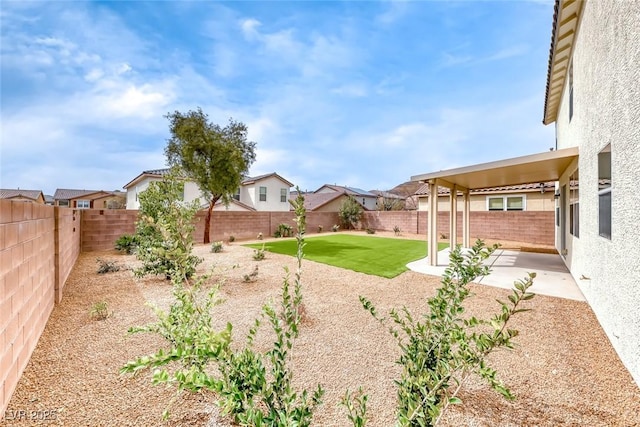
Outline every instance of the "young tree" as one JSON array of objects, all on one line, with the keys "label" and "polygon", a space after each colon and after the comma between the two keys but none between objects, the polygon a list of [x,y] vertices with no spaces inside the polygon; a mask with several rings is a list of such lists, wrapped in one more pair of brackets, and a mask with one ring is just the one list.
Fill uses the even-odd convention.
[{"label": "young tree", "polygon": [[210,226],[212,213],[215,203],[221,199],[227,203],[239,187],[250,166],[255,160],[255,149],[256,143],[247,140],[247,128],[245,124],[230,119],[226,127],[209,122],[208,117],[199,107],[196,111],[190,111],[185,114],[177,111],[166,116],[170,123],[171,137],[168,141],[165,152],[169,165],[178,166],[184,171],[186,175],[197,183],[209,204],[205,221],[204,238],[204,243],[210,243]]},{"label": "young tree", "polygon": [[363,211],[363,207],[352,196],[348,196],[348,198],[343,201],[339,209],[338,214],[343,226],[347,229],[351,229],[355,228],[360,221]]}]

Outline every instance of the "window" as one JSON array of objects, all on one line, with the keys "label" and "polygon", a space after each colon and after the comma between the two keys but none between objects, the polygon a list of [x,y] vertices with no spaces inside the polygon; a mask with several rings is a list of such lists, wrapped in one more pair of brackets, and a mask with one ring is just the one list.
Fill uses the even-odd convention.
[{"label": "window", "polygon": [[570,234],[576,237],[579,237],[579,173],[577,169],[570,177],[569,188],[569,218],[570,222],[569,229]]},{"label": "window", "polygon": [[492,196],[487,198],[487,210],[492,211],[521,211],[525,210],[525,197],[521,195],[517,196]]},{"label": "window", "polygon": [[69,207],[69,200],[59,200],[58,202],[58,206],[63,207]]},{"label": "window", "polygon": [[267,201],[267,187],[261,187],[263,186],[259,187],[259,201]]},{"label": "window", "polygon": [[488,210],[491,211],[500,211],[504,210],[504,199],[501,197],[492,197],[488,198]]},{"label": "window", "polygon": [[76,203],[76,207],[79,209],[89,209],[90,207],[90,201],[88,200],[78,200]]},{"label": "window", "polygon": [[284,203],[288,202],[287,201],[287,189],[285,188],[281,188],[280,193],[280,201]]},{"label": "window", "polygon": [[571,64],[569,71],[569,121],[570,123],[573,115],[573,64]]},{"label": "window", "polygon": [[612,192],[611,169],[611,147],[609,143],[598,155],[598,187],[599,209],[599,235],[611,240],[612,204]]}]

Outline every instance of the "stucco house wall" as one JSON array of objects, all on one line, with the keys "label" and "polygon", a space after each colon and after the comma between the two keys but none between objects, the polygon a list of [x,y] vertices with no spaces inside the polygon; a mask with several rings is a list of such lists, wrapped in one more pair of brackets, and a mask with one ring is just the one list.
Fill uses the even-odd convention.
[{"label": "stucco house wall", "polygon": [[[544,194],[539,191],[537,191],[489,194],[472,194],[470,197],[470,210],[476,212],[488,211],[487,200],[490,197],[524,196],[525,200],[525,211],[553,211],[555,207],[554,191],[546,190]],[[438,212],[448,212],[450,207],[448,194],[446,195],[440,195],[438,201]],[[418,196],[418,211],[428,211],[428,196]],[[458,198],[458,210],[462,212],[463,206],[463,199],[460,195]]]},{"label": "stucco house wall", "polygon": [[[566,245],[565,261],[621,359],[636,381],[640,384],[640,261],[640,234],[637,229],[640,222],[640,194],[638,187],[640,163],[640,11],[637,1],[587,1],[584,5],[573,53],[573,116],[569,121],[569,77],[566,81],[556,123],[557,148],[579,146],[579,158],[560,179],[559,186],[569,185],[569,176],[577,169],[579,173],[579,237],[572,236],[568,231],[569,214],[564,220]],[[600,237],[599,230],[598,155],[609,143],[611,147],[611,238]],[[557,229],[557,248],[561,249],[562,229]],[[561,209],[569,210],[567,199]]]},{"label": "stucco house wall", "polygon": [[[240,195],[240,201],[250,205],[259,211],[290,211],[290,205],[289,201],[290,197],[290,189],[289,184],[274,176],[270,176],[256,181],[254,183],[243,186]],[[266,201],[260,201],[260,187],[266,187]],[[284,201],[281,200],[281,189],[286,189],[286,196]],[[243,199],[243,193],[249,197],[250,202]]]}]

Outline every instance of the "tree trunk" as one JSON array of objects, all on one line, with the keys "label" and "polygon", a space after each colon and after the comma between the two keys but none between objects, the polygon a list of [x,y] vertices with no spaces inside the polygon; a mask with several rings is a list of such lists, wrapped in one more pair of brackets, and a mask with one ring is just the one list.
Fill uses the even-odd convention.
[{"label": "tree trunk", "polygon": [[220,197],[215,197],[211,199],[205,219],[204,240],[203,244],[204,243],[206,244],[210,243],[210,227],[213,208],[214,208],[215,204],[219,198]]}]

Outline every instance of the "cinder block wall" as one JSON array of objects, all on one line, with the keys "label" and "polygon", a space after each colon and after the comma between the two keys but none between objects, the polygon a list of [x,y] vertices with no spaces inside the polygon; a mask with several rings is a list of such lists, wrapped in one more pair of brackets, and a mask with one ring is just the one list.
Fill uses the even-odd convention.
[{"label": "cinder block wall", "polygon": [[[554,211],[517,211],[479,212],[471,211],[470,216],[470,233],[472,240],[477,238],[512,241],[553,246],[555,242],[554,217]],[[423,211],[368,211],[363,214],[363,227],[370,227],[376,230],[392,231],[397,224],[402,232],[420,234],[426,236],[428,212]],[[438,234],[449,236],[449,212],[438,212]],[[458,212],[457,223],[457,236],[462,239],[462,212]]]},{"label": "cinder block wall", "polygon": [[55,259],[54,261],[56,270],[55,283],[55,297],[58,304],[62,299],[63,291],[66,280],[71,272],[81,250],[81,225],[80,214],[81,210],[66,208],[55,207]]},{"label": "cinder block wall", "polygon": [[135,223],[137,219],[137,210],[109,210],[91,209],[81,211],[81,227],[82,231],[81,236],[81,250],[85,252],[114,249],[115,241],[123,234],[133,234],[135,231]]},{"label": "cinder block wall", "polygon": [[55,212],[54,207],[30,203],[0,200],[0,392],[0,419],[2,418],[11,396],[45,326],[54,306],[56,278],[55,258]]}]

